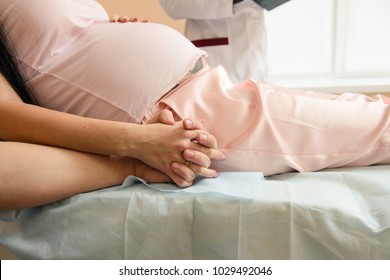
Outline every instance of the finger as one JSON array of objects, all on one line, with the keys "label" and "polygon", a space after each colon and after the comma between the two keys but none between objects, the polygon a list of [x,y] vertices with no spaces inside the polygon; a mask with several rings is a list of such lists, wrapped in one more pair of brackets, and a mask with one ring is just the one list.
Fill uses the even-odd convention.
[{"label": "finger", "polygon": [[209,158],[217,160],[223,160],[226,158],[225,154],[221,151],[217,149],[217,142],[214,136],[206,132],[202,132],[189,130],[187,132],[187,136],[191,141],[190,146],[187,147],[190,148],[194,150],[199,151],[207,155]]},{"label": "finger", "polygon": [[211,164],[211,160],[208,156],[203,153],[194,150],[188,149],[186,149],[183,153],[183,157],[186,161],[194,163],[194,164],[208,168]]},{"label": "finger", "polygon": [[192,130],[188,130],[187,132],[187,136],[189,137],[191,141],[197,143],[206,147],[211,148],[217,149],[217,141],[215,137],[211,134],[206,131]]},{"label": "finger", "polygon": [[120,16],[117,14],[113,14],[115,15],[111,16],[110,21],[111,22],[118,22]]},{"label": "finger", "polygon": [[173,125],[175,124],[175,120],[173,114],[170,110],[166,109],[160,111],[158,115],[159,122],[165,124],[169,125]]},{"label": "finger", "polygon": [[119,17],[118,21],[122,23],[130,22],[129,21],[129,17],[127,15],[123,15]]},{"label": "finger", "polygon": [[188,130],[200,130],[204,128],[203,122],[199,120],[195,120],[187,118],[183,120],[183,127]]},{"label": "finger", "polygon": [[201,153],[205,155],[212,160],[222,160],[226,159],[226,155],[221,151],[220,150],[206,147],[195,142],[193,142],[187,147],[190,149]]},{"label": "finger", "polygon": [[191,165],[185,165],[189,168],[196,174],[199,176],[205,177],[208,178],[214,178],[218,177],[218,173],[214,170],[209,168],[204,168],[206,167],[202,166],[192,163]]},{"label": "finger", "polygon": [[192,172],[193,174],[208,178],[214,178],[218,176],[218,174],[215,170],[203,167],[193,163],[189,162],[187,164],[177,163],[175,163],[177,169],[184,173]]},{"label": "finger", "polygon": [[166,109],[163,110],[159,112],[155,115],[147,122],[148,124],[161,123],[169,125],[174,125],[175,123],[174,117],[172,112],[170,110]]},{"label": "finger", "polygon": [[195,180],[196,174],[189,168],[183,164],[177,162],[173,162],[171,166],[171,168],[174,173],[174,174],[169,176],[172,178],[172,179],[178,186],[183,187],[188,187],[192,185],[194,180]]},{"label": "finger", "polygon": [[217,143],[216,139],[213,135],[209,134],[207,134],[202,132],[198,134],[195,139],[197,143],[201,144],[202,145],[207,147],[216,149],[217,147]]},{"label": "finger", "polygon": [[189,168],[196,174],[204,177],[211,178],[217,177],[217,172],[214,170],[209,168],[211,164],[211,161],[209,157],[202,153],[188,149],[183,152],[183,156],[184,158],[188,163],[184,164]]},{"label": "finger", "polygon": [[224,160],[226,159],[226,155],[220,150],[214,149],[208,149],[205,153],[210,159],[215,160]]}]

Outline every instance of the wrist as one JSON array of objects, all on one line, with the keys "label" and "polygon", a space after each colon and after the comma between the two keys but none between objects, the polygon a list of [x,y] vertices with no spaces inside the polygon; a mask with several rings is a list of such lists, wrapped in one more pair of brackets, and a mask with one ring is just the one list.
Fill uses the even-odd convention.
[{"label": "wrist", "polygon": [[136,176],[136,159],[129,157],[113,156],[109,156],[110,164],[110,168],[113,168],[110,172],[112,175],[117,177],[116,179],[119,183],[124,181],[128,176]]},{"label": "wrist", "polygon": [[140,151],[140,145],[139,145],[142,141],[142,136],[144,132],[142,129],[143,125],[125,123],[121,123],[114,134],[116,135],[114,139],[112,144],[115,148],[114,155],[127,157],[138,158]]}]

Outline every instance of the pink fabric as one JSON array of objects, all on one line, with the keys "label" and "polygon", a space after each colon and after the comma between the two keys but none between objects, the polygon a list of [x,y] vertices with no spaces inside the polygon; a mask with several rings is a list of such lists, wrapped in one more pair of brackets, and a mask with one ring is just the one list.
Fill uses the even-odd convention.
[{"label": "pink fabric", "polygon": [[205,53],[197,48],[180,33],[164,25],[151,23],[109,23],[107,14],[97,1],[91,0],[1,0],[0,4],[0,19],[19,51],[18,59],[27,67],[26,77],[30,85],[35,91],[38,100],[42,106],[60,111],[97,118],[139,123],[146,111],[152,107],[161,96],[176,85]]},{"label": "pink fabric", "polygon": [[162,99],[145,118],[149,119],[155,112],[165,108],[173,109],[178,118],[190,117],[205,120],[205,126],[217,138],[219,146],[227,155],[227,160],[220,162],[214,162],[213,167],[220,171],[261,171],[268,175],[295,170],[300,171],[314,171],[329,167],[352,166],[363,166],[379,163],[390,164],[390,107],[382,101],[387,97],[369,98],[363,95],[351,94],[334,95],[280,88],[254,82],[249,80],[237,85],[232,84],[221,66],[210,69],[206,69]]},{"label": "pink fabric", "polygon": [[96,1],[90,0],[71,1],[63,0],[0,0],[0,19],[11,39],[17,47],[18,51],[18,57],[28,66],[30,66],[28,76],[38,74],[40,69],[49,63],[47,60],[52,58],[63,51],[68,45],[73,43],[77,39],[78,35],[87,30],[96,23],[108,21],[108,16],[104,9]]}]

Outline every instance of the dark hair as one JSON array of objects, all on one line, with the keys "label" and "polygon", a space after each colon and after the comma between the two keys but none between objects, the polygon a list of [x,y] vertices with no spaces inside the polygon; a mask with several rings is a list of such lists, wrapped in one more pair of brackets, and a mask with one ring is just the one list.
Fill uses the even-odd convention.
[{"label": "dark hair", "polygon": [[11,41],[6,34],[2,24],[0,22],[0,72],[12,87],[22,100],[23,102],[31,104],[38,104],[32,92],[27,85],[23,77],[16,61],[16,55],[15,57],[16,50],[13,45]]}]

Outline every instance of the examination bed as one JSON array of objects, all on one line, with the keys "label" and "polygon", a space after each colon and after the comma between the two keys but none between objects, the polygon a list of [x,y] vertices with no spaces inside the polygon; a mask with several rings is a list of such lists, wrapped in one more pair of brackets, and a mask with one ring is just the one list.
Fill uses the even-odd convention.
[{"label": "examination bed", "polygon": [[390,165],[333,169],[310,173],[288,173],[264,178],[261,173],[222,173],[217,179],[199,179],[193,187],[180,189],[168,184],[154,184],[148,185],[133,177],[127,178],[123,185],[83,194],[44,206],[20,211],[0,212],[0,244],[19,258],[26,259],[390,259]]}]

